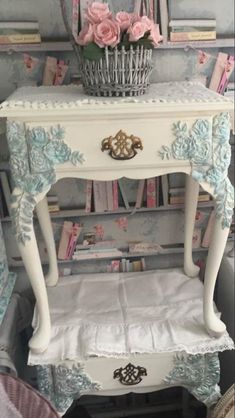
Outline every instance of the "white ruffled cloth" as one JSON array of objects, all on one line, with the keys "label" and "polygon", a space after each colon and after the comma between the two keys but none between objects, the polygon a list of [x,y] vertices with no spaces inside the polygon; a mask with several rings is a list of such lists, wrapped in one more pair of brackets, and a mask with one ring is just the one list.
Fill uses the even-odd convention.
[{"label": "white ruffled cloth", "polygon": [[[138,353],[150,353],[184,351],[190,354],[195,354],[221,351],[234,348],[234,344],[227,332],[218,339],[210,337],[205,329],[202,312],[203,286],[198,278],[190,279],[179,268],[153,271],[105,274],[81,274],[59,279],[58,287],[48,288],[48,294],[52,326],[50,343],[48,349],[40,354],[29,353],[29,364],[54,364],[63,360],[83,360],[89,356],[124,357]],[[34,328],[37,323],[37,316],[35,313],[34,322]]]}]

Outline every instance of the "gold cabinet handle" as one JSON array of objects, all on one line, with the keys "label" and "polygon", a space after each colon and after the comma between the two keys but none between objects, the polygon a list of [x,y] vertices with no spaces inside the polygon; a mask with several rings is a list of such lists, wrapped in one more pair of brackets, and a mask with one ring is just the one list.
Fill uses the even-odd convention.
[{"label": "gold cabinet handle", "polygon": [[113,159],[120,160],[127,160],[133,158],[137,153],[136,149],[144,150],[141,139],[133,135],[128,135],[124,132],[121,129],[114,137],[112,136],[102,139],[101,150],[105,151],[109,150],[109,154]]}]

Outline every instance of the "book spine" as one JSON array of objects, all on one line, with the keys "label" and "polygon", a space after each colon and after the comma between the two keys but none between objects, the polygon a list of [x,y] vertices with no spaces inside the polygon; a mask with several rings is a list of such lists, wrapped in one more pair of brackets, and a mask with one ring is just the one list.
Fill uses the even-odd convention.
[{"label": "book spine", "polygon": [[141,179],[143,180],[139,180],[139,183],[137,192],[136,203],[135,208],[138,209],[141,207],[143,199],[145,183],[145,179]]},{"label": "book spine", "polygon": [[171,31],[171,32],[175,33],[184,32],[188,33],[193,32],[203,32],[216,31],[216,28],[214,27],[205,27],[187,26],[172,26]]},{"label": "book spine", "polygon": [[49,56],[46,58],[46,62],[44,68],[42,84],[46,86],[53,85],[57,68],[57,59],[54,57]]},{"label": "book spine", "polygon": [[[154,0],[149,0],[149,18],[152,20],[154,20],[155,15],[154,10],[154,5],[155,7],[156,5],[156,1]],[[155,5],[154,4],[155,2]]]},{"label": "book spine", "polygon": [[215,28],[216,26],[216,19],[171,19],[169,23],[169,27],[201,27],[206,28],[204,27]]},{"label": "book spine", "polygon": [[71,259],[74,253],[78,239],[79,236],[82,229],[81,225],[77,223],[75,223],[72,228],[72,232],[70,238],[67,249],[66,258],[67,259]]},{"label": "book spine", "polygon": [[111,263],[111,272],[119,272],[120,270],[120,260],[112,260]]},{"label": "book spine", "polygon": [[214,224],[215,222],[216,214],[215,210],[213,210],[210,215],[206,229],[202,240],[201,246],[205,248],[207,248],[209,247],[212,233]]},{"label": "book spine", "polygon": [[4,35],[0,35],[0,43],[1,45],[8,44],[14,44],[35,43],[39,43],[41,42],[41,38],[39,33],[35,34],[24,34],[26,35],[20,34]]},{"label": "book spine", "polygon": [[58,259],[65,260],[66,258],[67,249],[72,231],[72,229],[73,223],[69,221],[64,221],[60,240],[59,244],[58,255]]},{"label": "book spine", "polygon": [[168,197],[169,186],[168,175],[162,175],[161,177],[162,191],[163,205],[165,206],[169,205],[168,204],[169,195]]},{"label": "book spine", "polygon": [[25,28],[23,29],[5,28],[0,28],[0,35],[3,36],[22,35],[37,35],[39,34],[39,30],[37,28],[33,29],[29,29]]},{"label": "book spine", "polygon": [[118,182],[119,181],[115,180],[112,182],[113,190],[113,208],[114,210],[118,210],[119,206],[118,197]]},{"label": "book spine", "polygon": [[168,27],[169,21],[168,8],[168,4],[167,0],[160,0],[160,11],[161,29],[161,33],[163,37],[163,43],[167,43],[168,39]]},{"label": "book spine", "polygon": [[119,256],[121,256],[121,251],[120,254],[117,254],[117,252],[106,252],[96,253],[92,252],[90,253],[82,253],[78,254],[76,253],[72,255],[72,259],[79,260],[99,259],[106,258],[111,258]]},{"label": "book spine", "polygon": [[107,210],[107,198],[105,182],[95,180],[94,182],[93,180],[94,196],[94,201],[95,211],[98,212],[105,212],[103,211]]},{"label": "book spine", "polygon": [[49,213],[59,212],[60,210],[60,209],[58,205],[50,205],[49,203],[48,207]]},{"label": "book spine", "polygon": [[92,180],[86,180],[86,199],[85,212],[87,213],[91,212],[91,208],[92,194]]},{"label": "book spine", "polygon": [[[185,196],[170,196],[169,200],[170,204],[183,204],[185,201]],[[208,194],[199,194],[198,197],[198,202],[208,202],[210,199],[210,195]]]},{"label": "book spine", "polygon": [[0,21],[0,29],[12,29],[16,30],[20,29],[23,30],[28,29],[26,30],[33,29],[40,31],[39,30],[39,25],[38,21]]},{"label": "book spine", "polygon": [[134,13],[138,15],[140,15],[141,10],[141,6],[142,0],[136,0],[135,2]]},{"label": "book spine", "polygon": [[221,78],[225,68],[226,63],[228,59],[228,54],[220,52],[218,54],[214,69],[212,75],[209,86],[209,90],[210,89],[214,91],[217,91]]},{"label": "book spine", "polygon": [[158,4],[158,0],[155,0],[154,3],[154,19],[153,19],[155,23],[159,23],[159,15]]},{"label": "book spine", "polygon": [[144,271],[146,270],[146,262],[144,257],[142,257],[141,260],[141,270]]},{"label": "book spine", "polygon": [[126,194],[124,189],[122,180],[120,180],[122,179],[118,180],[118,184],[120,189],[123,201],[126,208],[126,209],[130,209],[130,207]]},{"label": "book spine", "polygon": [[113,186],[112,181],[107,181],[106,184],[107,203],[107,208],[109,211],[113,211],[114,207],[113,204]]},{"label": "book spine", "polygon": [[153,178],[151,178],[147,179],[147,207],[150,208],[155,208],[156,206],[156,181],[155,177]]},{"label": "book spine", "polygon": [[230,56],[228,58],[226,67],[223,72],[217,91],[219,94],[223,94],[228,84],[229,80],[230,77],[234,69],[234,57]]},{"label": "book spine", "polygon": [[195,32],[171,32],[170,35],[170,41],[174,42],[183,41],[190,41],[209,40],[215,40],[216,38],[216,31],[200,31],[202,32],[197,31]]},{"label": "book spine", "polygon": [[126,272],[127,271],[126,266],[126,260],[127,259],[123,258],[121,260],[121,270],[122,272]]}]

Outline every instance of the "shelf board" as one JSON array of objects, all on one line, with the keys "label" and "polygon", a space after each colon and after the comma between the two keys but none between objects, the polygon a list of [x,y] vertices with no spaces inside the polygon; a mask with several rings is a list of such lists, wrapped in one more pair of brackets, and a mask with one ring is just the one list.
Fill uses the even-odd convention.
[{"label": "shelf board", "polygon": [[[166,211],[180,210],[184,211],[184,205],[169,205],[165,206],[161,206],[154,208],[144,208],[136,209],[133,207],[129,210],[122,208],[114,211],[96,212],[86,212],[81,209],[68,209],[53,213],[50,213],[51,219],[68,218],[80,217],[95,216],[118,215],[128,214],[147,213]],[[202,202],[198,204],[198,208],[214,208],[214,203],[212,200],[208,202]],[[1,218],[1,222],[5,223],[10,222],[11,218],[9,217]]]},{"label": "shelf board", "polygon": [[[126,258],[131,259],[145,257],[162,256],[172,254],[183,254],[184,252],[184,247],[171,247],[169,248],[164,248],[162,252],[154,252],[144,253],[146,252],[139,253],[135,253],[123,252],[122,255],[113,256],[109,256],[107,255],[102,257],[102,256],[91,258],[79,260],[57,260],[58,265],[68,264],[70,263],[75,264],[75,263],[95,261],[100,260],[104,260],[119,259]],[[9,262],[9,268],[18,267],[22,267],[24,266],[23,261],[20,260],[18,261]],[[208,251],[208,248],[198,247],[200,248],[193,249],[193,253],[206,252]],[[48,265],[48,261],[43,260],[41,265]]]},{"label": "shelf board", "polygon": [[[63,41],[47,41],[45,40],[38,44],[14,44],[0,45],[0,52],[6,52],[10,53],[31,51],[34,52],[57,51],[71,51],[73,50],[72,46],[70,42],[65,40]],[[188,47],[203,48],[230,48],[234,47],[234,41],[233,37],[222,37],[212,41],[201,41],[179,42],[169,42],[161,44],[155,49],[183,49]]]}]

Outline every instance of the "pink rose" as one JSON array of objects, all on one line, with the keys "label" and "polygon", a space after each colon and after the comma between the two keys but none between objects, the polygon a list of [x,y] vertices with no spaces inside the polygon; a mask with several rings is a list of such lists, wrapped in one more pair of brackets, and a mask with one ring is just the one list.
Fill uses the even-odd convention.
[{"label": "pink rose", "polygon": [[102,47],[109,46],[114,47],[119,43],[120,39],[120,27],[116,21],[114,20],[109,19],[105,19],[94,27],[94,40],[97,45],[102,48]]},{"label": "pink rose", "polygon": [[128,29],[132,22],[132,18],[131,14],[128,13],[124,11],[121,11],[117,13],[115,18],[119,25],[121,30],[124,31]]},{"label": "pink rose", "polygon": [[106,3],[93,2],[88,8],[86,14],[86,16],[89,22],[93,24],[95,24],[99,23],[108,18],[111,16],[111,12],[110,12],[108,4]]},{"label": "pink rose", "polygon": [[154,26],[154,22],[146,16],[142,16],[141,18],[141,22],[145,24],[146,28],[146,31],[150,31],[153,27]]},{"label": "pink rose", "polygon": [[129,33],[129,39],[131,42],[135,42],[142,38],[144,35],[146,31],[146,27],[145,24],[140,21],[136,21],[132,26],[130,26],[127,32]]},{"label": "pink rose", "polygon": [[77,44],[83,45],[83,46],[88,44],[92,42],[93,42],[94,38],[93,26],[90,24],[88,24],[83,27],[78,36],[77,42],[79,43]]},{"label": "pink rose", "polygon": [[154,24],[153,28],[151,29],[149,38],[153,43],[154,46],[158,46],[160,41],[164,40],[163,39],[163,38],[160,33],[159,26],[158,24]]},{"label": "pink rose", "polygon": [[134,13],[129,14],[131,15],[131,22],[132,24],[136,22],[141,20],[141,18],[138,14]]}]

